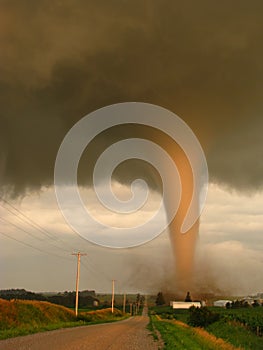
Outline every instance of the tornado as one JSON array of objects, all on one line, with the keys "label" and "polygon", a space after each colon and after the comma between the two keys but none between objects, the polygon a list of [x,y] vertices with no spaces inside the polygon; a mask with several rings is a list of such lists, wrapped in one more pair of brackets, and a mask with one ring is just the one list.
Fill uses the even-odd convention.
[{"label": "tornado", "polygon": [[[137,246],[147,242],[156,237],[169,226],[172,249],[175,259],[175,279],[178,292],[183,293],[192,287],[195,246],[198,234],[199,220],[200,213],[203,206],[208,176],[206,162],[201,145],[188,125],[172,112],[162,107],[145,103],[131,103],[127,102],[102,108],[91,113],[77,122],[64,138],[57,156],[55,170],[55,184],[57,200],[65,218],[71,226],[76,231],[84,238],[96,244],[113,248],[124,248]],[[137,226],[119,229],[94,219],[80,200],[78,190],[77,167],[84,149],[95,137],[112,128],[128,127],[135,124],[137,128],[128,131],[140,131],[134,135],[128,134],[120,140],[116,139],[99,156],[94,167],[93,178],[94,189],[101,203],[110,211],[121,214],[137,213],[147,198],[147,185],[136,189],[132,179],[131,186],[133,197],[125,203],[114,196],[111,187],[111,181],[115,169],[124,162],[135,159],[151,165],[158,172],[158,177],[156,189],[160,191],[162,199],[158,210],[149,221]],[[61,186],[66,179],[71,183],[70,200],[79,211],[78,216],[68,209],[69,190]],[[125,168],[124,173],[134,173],[132,166]],[[87,228],[96,224],[96,229],[88,232]],[[78,217],[83,217],[85,224],[79,223]],[[149,169],[142,167],[143,173],[149,173]],[[106,186],[101,187],[102,179]]]},{"label": "tornado", "polygon": [[[199,219],[197,219],[190,229],[183,233],[182,230],[182,226],[191,202],[193,193],[193,178],[192,169],[188,160],[184,153],[177,145],[173,145],[171,152],[173,159],[177,166],[180,175],[182,191],[180,204],[175,217],[171,222],[169,226],[169,231],[171,246],[174,258],[174,282],[177,295],[185,295],[186,291],[192,289],[194,284],[194,273],[195,251],[199,230]],[[165,204],[167,212],[171,211],[174,204],[174,198],[170,195]],[[198,216],[199,203],[196,199],[192,207],[195,212],[195,215]],[[172,181],[170,185],[171,187],[174,185]]]}]

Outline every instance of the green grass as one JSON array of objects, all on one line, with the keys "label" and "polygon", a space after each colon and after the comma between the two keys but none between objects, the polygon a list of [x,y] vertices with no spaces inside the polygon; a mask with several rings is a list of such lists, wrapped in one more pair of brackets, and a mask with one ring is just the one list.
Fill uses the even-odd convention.
[{"label": "green grass", "polygon": [[[219,338],[221,338],[230,343],[236,347],[242,347],[242,349],[250,350],[263,350],[263,337],[255,335],[257,330],[262,330],[263,312],[263,308],[260,307],[256,308],[228,309],[211,307],[209,310],[216,312],[220,315],[220,320],[206,327],[206,329],[209,333],[214,335]],[[165,320],[170,320],[175,319],[187,323],[189,316],[189,310],[173,310],[168,306],[163,306],[161,307],[156,307],[150,308],[150,314],[156,315]],[[172,338],[176,335],[169,335],[169,326],[159,326],[167,329],[162,331],[167,334],[163,336],[170,338],[167,341],[168,346],[173,340],[177,345],[178,340]],[[179,334],[179,330],[177,330],[175,334]]]},{"label": "green grass", "polygon": [[45,331],[68,327],[72,327],[86,325],[118,321],[128,317],[128,315],[124,314],[120,311],[115,309],[113,314],[111,313],[111,309],[106,309],[79,313],[79,316],[76,318],[73,310],[47,302],[15,300],[9,301],[0,299],[0,339],[4,339],[21,335],[25,335]]},{"label": "green grass", "polygon": [[151,333],[155,341],[159,340],[158,339],[158,336],[156,332],[155,328],[153,324],[153,320],[151,319],[154,317],[150,317],[149,320],[149,325],[148,323],[147,328]]},{"label": "green grass", "polygon": [[186,323],[188,322],[189,315],[189,311],[186,309],[173,309],[169,306],[156,306],[150,308],[150,313],[158,315],[162,318],[165,319],[174,319],[179,320]]},{"label": "green grass", "polygon": [[172,350],[176,349],[183,350],[217,350],[224,348],[215,343],[209,338],[200,335],[194,331],[192,327],[186,327],[179,325],[173,324],[169,322],[157,320],[155,316],[151,316],[152,320],[153,327],[157,329],[160,333],[164,342],[164,350]]},{"label": "green grass", "polygon": [[237,347],[241,347],[247,350],[258,350],[263,349],[263,338],[257,336],[249,330],[243,326],[235,322],[230,322],[223,319],[210,325],[206,328],[209,332],[213,334],[217,337],[219,337],[223,339]]},{"label": "green grass", "polygon": [[257,336],[257,331],[262,334],[263,324],[263,307],[258,307],[256,308],[243,308],[233,309],[213,308],[213,310],[219,313],[221,317],[219,321],[207,327],[210,332],[230,342],[236,346],[240,345],[245,349],[263,349],[263,340],[262,336]]},{"label": "green grass", "polygon": [[227,309],[221,309],[217,308],[216,312],[220,314],[226,321],[235,321],[245,326],[253,332],[258,335],[262,335],[263,333],[263,307],[259,307],[253,308],[249,307],[249,308]]},{"label": "green grass", "polygon": [[106,308],[108,309],[103,309],[99,310],[86,312],[79,314],[78,319],[87,323],[92,324],[102,323],[111,322],[118,320],[121,320],[127,318],[128,316],[127,314],[123,314],[120,310],[116,309],[114,309],[114,313],[111,312],[111,308]]},{"label": "green grass", "polygon": [[19,326],[18,328],[14,328],[3,330],[0,331],[0,338],[1,340],[9,338],[31,334],[40,332],[49,331],[62,328],[75,327],[84,325],[86,324],[82,321],[76,321],[72,322],[64,322],[48,324],[40,326],[27,325],[23,326]]}]

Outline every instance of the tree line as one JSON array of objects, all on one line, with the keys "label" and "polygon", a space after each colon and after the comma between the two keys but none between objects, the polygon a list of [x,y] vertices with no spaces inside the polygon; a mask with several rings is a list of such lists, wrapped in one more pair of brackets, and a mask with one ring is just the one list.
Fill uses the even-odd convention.
[{"label": "tree line", "polygon": [[[46,301],[71,308],[75,307],[75,302],[76,292],[71,291],[69,292],[67,291],[53,295],[44,295],[40,293],[36,293],[22,289],[10,289],[6,290],[0,290],[0,298],[8,300],[16,299],[25,300],[31,300]],[[95,295],[95,291],[80,291],[79,294],[79,307],[82,308],[89,307],[93,306],[95,301],[98,305],[99,301]]]}]

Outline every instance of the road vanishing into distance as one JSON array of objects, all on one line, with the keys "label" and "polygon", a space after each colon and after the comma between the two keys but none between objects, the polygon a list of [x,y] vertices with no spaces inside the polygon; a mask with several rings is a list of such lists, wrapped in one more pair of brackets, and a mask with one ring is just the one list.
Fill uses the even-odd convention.
[{"label": "road vanishing into distance", "polygon": [[111,323],[86,326],[56,330],[25,336],[18,337],[0,341],[0,349],[5,350],[88,350],[158,350],[158,343],[154,341],[150,333],[146,328],[149,321],[148,317],[144,312],[144,315],[130,318],[122,321]]}]

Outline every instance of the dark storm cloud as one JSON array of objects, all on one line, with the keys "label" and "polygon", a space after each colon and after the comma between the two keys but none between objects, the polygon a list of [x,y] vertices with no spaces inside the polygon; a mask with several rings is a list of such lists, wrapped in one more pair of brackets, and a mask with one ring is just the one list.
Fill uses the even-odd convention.
[{"label": "dark storm cloud", "polygon": [[[11,187],[14,194],[53,183],[53,170],[56,153],[65,134],[73,124],[90,111],[108,104],[127,101],[142,101],[162,105],[182,117],[192,128],[200,140],[207,154],[210,173],[212,180],[243,189],[253,189],[262,185],[263,165],[262,159],[263,141],[261,134],[263,127],[262,111],[263,71],[263,26],[261,17],[263,6],[261,1],[237,1],[227,2],[201,1],[175,2],[167,1],[67,1],[2,1],[0,15],[0,92],[1,141],[0,166],[2,188]],[[102,135],[94,146],[99,149],[118,138],[119,130],[114,130],[108,134]]]}]

